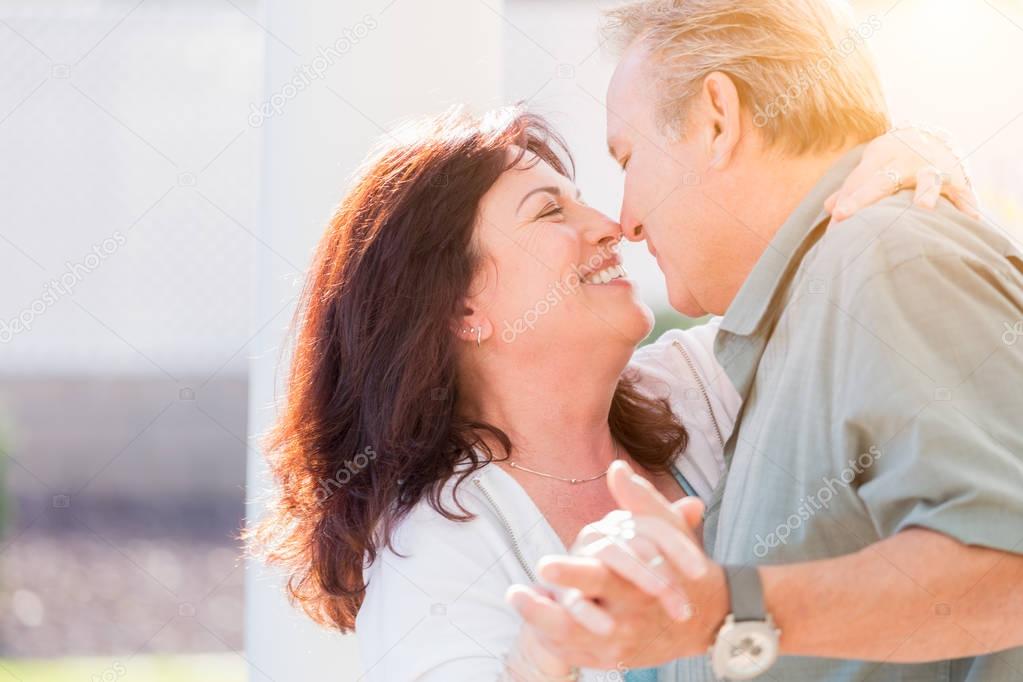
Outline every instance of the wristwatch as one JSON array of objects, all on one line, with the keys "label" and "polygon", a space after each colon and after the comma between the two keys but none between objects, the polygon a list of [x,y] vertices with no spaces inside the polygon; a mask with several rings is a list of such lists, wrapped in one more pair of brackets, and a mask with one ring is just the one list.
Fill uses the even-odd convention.
[{"label": "wristwatch", "polygon": [[770,615],[766,613],[762,585],[758,569],[754,566],[724,566],[729,593],[731,613],[727,616],[709,652],[713,673],[720,680],[750,680],[767,671],[777,661],[779,650],[780,630],[776,628]]}]

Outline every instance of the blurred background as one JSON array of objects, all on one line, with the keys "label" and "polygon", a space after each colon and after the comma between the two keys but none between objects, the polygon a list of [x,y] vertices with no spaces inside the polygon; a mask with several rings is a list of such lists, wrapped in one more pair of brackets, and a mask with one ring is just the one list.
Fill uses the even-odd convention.
[{"label": "blurred background", "polygon": [[[464,101],[479,109],[524,99],[563,130],[576,156],[579,184],[590,203],[617,217],[622,176],[605,152],[603,100],[613,61],[599,43],[600,10],[614,2],[570,0],[301,0],[0,0],[0,182],[0,520],[0,682],[39,680],[357,680],[362,673],[351,641],[308,624],[281,596],[279,576],[243,561],[236,537],[246,517],[256,516],[265,479],[257,440],[272,420],[285,332],[312,248],[353,170],[374,140],[405,119]],[[894,119],[931,123],[948,129],[970,164],[986,217],[1005,231],[1020,236],[1023,133],[1023,3],[1019,0],[865,0],[853,3],[857,15],[880,26],[866,41],[879,63]],[[668,312],[663,282],[644,246],[627,245],[625,260],[664,327],[688,322]]]}]

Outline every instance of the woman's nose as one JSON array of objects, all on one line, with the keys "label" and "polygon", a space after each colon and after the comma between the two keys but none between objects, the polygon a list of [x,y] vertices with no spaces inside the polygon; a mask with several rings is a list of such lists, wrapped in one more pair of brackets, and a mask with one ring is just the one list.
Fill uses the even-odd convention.
[{"label": "woman's nose", "polygon": [[594,219],[591,225],[591,230],[593,241],[600,244],[611,243],[615,243],[621,240],[623,236],[622,228],[620,224],[598,211],[594,211]]}]

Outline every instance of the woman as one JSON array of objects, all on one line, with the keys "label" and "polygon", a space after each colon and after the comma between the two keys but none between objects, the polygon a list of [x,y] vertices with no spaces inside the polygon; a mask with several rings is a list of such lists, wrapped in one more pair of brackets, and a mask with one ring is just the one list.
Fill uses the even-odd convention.
[{"label": "woman", "polygon": [[[634,351],[652,327],[653,317],[622,268],[615,246],[622,236],[619,225],[584,203],[575,187],[561,141],[540,118],[509,108],[478,119],[455,112],[421,123],[367,162],[320,242],[304,293],[285,409],[267,445],[281,498],[254,533],[269,559],[290,570],[289,593],[316,621],[358,634],[366,675],[373,680],[575,680],[573,670],[548,654],[503,600],[507,586],[533,579],[532,568],[541,555],[564,552],[581,528],[616,507],[602,481],[612,461],[626,460],[669,499],[708,495],[722,471],[721,454],[740,402],[711,353],[716,324],[665,334],[656,344]],[[583,600],[574,600],[573,612],[587,627],[602,629],[601,613]],[[887,139],[868,158],[883,157],[901,144]],[[615,679],[616,672],[583,671],[583,679]],[[668,612],[681,617],[685,604],[666,600]],[[944,151],[932,140],[933,159]],[[910,151],[897,160],[913,164]]]}]

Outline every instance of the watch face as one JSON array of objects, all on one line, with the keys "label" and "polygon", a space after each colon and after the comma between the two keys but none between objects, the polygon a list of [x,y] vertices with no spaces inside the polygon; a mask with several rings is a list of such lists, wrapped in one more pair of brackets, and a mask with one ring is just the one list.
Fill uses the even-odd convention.
[{"label": "watch face", "polygon": [[713,663],[716,676],[732,680],[745,680],[752,679],[765,672],[777,660],[778,644],[778,633],[769,623],[758,621],[743,622],[727,624],[720,631],[713,650]]}]

